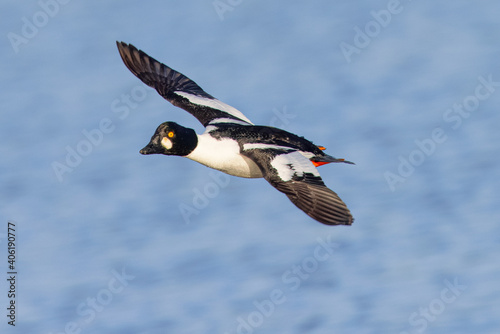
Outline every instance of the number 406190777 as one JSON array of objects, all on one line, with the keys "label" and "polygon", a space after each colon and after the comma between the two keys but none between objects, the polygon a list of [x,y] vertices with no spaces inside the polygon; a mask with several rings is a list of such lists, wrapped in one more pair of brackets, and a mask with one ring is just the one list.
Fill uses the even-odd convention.
[{"label": "number 406190777", "polygon": [[8,259],[9,267],[10,271],[15,270],[16,264],[15,265],[16,259],[16,240],[15,227],[15,223],[9,222],[8,223]]}]

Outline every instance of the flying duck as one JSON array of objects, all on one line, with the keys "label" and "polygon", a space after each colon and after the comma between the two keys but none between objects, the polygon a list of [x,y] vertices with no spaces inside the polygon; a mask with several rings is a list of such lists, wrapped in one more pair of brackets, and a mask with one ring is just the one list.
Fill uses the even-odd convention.
[{"label": "flying duck", "polygon": [[141,154],[159,154],[183,156],[209,167],[231,175],[247,178],[264,178],[279,191],[283,193],[300,209],[318,222],[328,225],[351,225],[354,219],[346,205],[337,194],[325,186],[316,167],[330,163],[353,163],[323,153],[325,148],[314,144],[309,140],[278,128],[253,124],[243,113],[208,94],[191,79],[154,59],[132,45],[117,41],[117,46],[122,59],[129,70],[145,84],[155,89],[161,96],[174,105],[187,111],[200,121],[206,130],[203,134],[197,134],[193,129],[187,128],[173,122],[166,122],[159,125],[147,146],[140,150]]}]

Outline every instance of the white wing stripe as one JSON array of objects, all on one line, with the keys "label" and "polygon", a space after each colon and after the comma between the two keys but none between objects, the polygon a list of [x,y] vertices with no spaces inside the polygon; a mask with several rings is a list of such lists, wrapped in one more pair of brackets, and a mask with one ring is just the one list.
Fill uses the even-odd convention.
[{"label": "white wing stripe", "polygon": [[245,143],[247,144],[243,144],[243,150],[258,149],[268,149],[285,150],[290,151],[288,150],[293,150],[293,148],[282,146],[269,144],[261,143]]},{"label": "white wing stripe", "polygon": [[242,125],[250,125],[248,122],[244,121],[237,120],[229,118],[217,118],[219,119],[215,119],[210,122],[209,125],[212,125],[222,123],[230,123]]},{"label": "white wing stripe", "polygon": [[285,182],[292,180],[293,176],[303,176],[304,173],[309,173],[315,176],[320,177],[320,175],[317,170],[311,162],[300,153],[296,151],[290,153],[277,155],[271,162],[272,167],[276,169],[279,177]]},{"label": "white wing stripe", "polygon": [[191,103],[202,106],[206,106],[211,108],[225,112],[248,123],[253,124],[245,115],[235,108],[220,101],[216,99],[212,99],[204,97],[199,96],[185,92],[179,91],[174,91],[175,94],[183,97],[188,99]]}]

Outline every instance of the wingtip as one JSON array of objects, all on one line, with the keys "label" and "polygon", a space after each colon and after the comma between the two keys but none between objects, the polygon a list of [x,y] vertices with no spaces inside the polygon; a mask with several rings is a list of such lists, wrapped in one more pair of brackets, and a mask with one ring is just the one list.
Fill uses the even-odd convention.
[{"label": "wingtip", "polygon": [[127,48],[128,44],[122,41],[116,41],[116,45],[120,55],[122,58],[123,60],[124,56],[124,50]]},{"label": "wingtip", "polygon": [[324,221],[318,219],[313,217],[316,220],[323,224],[331,226],[350,226],[353,224],[354,220],[354,218],[353,217],[349,215],[349,216],[346,220]]},{"label": "wingtip", "polygon": [[125,49],[135,50],[139,51],[135,46],[129,43],[124,42],[122,41],[118,41],[117,39],[116,44],[118,49],[121,54]]}]

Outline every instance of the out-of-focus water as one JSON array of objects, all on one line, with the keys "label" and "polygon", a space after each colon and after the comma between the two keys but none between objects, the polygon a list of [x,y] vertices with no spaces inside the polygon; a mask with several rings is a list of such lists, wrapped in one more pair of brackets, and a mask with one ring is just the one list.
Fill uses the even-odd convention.
[{"label": "out-of-focus water", "polygon": [[[7,222],[15,221],[17,244],[16,327],[7,324],[8,289],[5,277],[0,285],[1,333],[470,333],[499,333],[499,224],[500,84],[498,3],[493,1],[472,2],[376,1],[338,2],[234,1],[149,2],[113,1],[92,4],[80,1],[44,0],[2,3],[1,42],[0,187],[0,266],[2,278],[7,276]],[[114,41],[127,41],[192,78],[211,94],[243,111],[254,123],[279,126],[327,147],[328,153],[354,161],[357,165],[331,165],[320,168],[323,179],[349,206],[356,220],[351,227],[327,227],[310,219],[263,180],[249,180],[226,176],[181,157],[142,156],[138,153],[161,122],[171,120],[200,132],[204,130],[192,116],[168,103],[134,77],[122,64]]]}]

